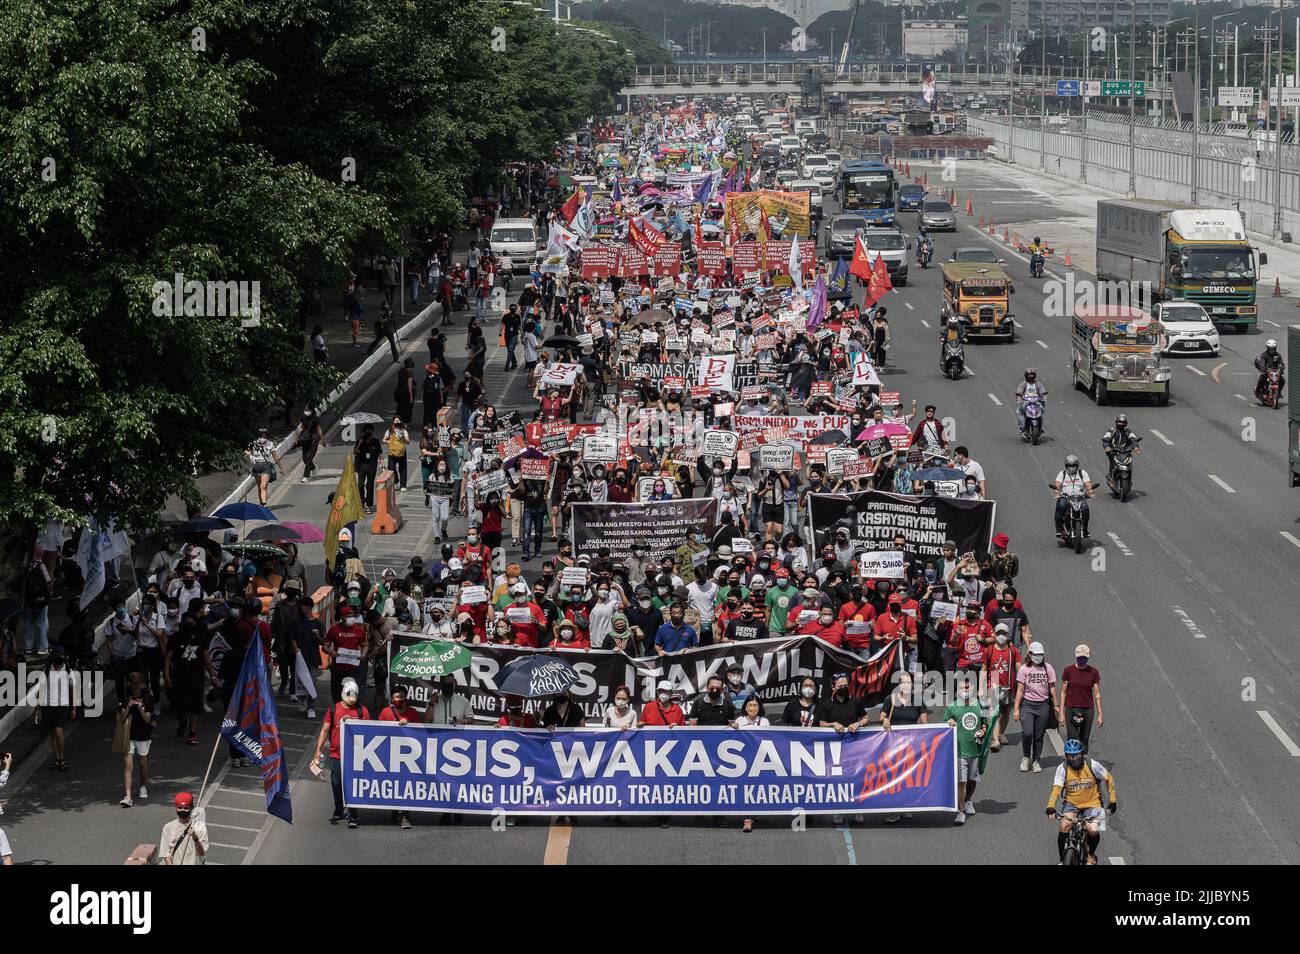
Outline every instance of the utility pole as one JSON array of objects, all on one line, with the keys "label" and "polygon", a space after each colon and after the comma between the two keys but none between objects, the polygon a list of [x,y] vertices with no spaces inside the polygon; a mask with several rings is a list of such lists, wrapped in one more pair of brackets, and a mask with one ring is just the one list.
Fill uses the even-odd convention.
[{"label": "utility pole", "polygon": [[1086,25],[1083,18],[1083,10],[1080,6],[1080,23],[1083,28],[1084,48],[1084,73],[1080,91],[1081,95],[1082,128],[1081,151],[1081,181],[1086,184],[1087,180],[1088,147],[1088,115],[1087,111],[1088,101],[1087,85],[1089,80],[1089,55],[1091,42]]},{"label": "utility pole", "polygon": [[1045,106],[1046,72],[1046,25],[1040,13],[1040,44],[1041,62],[1039,79],[1040,95],[1040,169],[1046,171],[1046,117]]},{"label": "utility pole", "polygon": [[1201,84],[1199,50],[1199,0],[1196,0],[1193,38],[1195,43],[1194,66],[1194,97],[1192,146],[1191,205],[1196,206],[1199,201],[1199,130],[1201,91]]},{"label": "utility pole", "polygon": [[1285,36],[1283,17],[1283,10],[1279,8],[1279,17],[1277,55],[1277,105],[1275,111],[1274,134],[1273,143],[1275,152],[1274,201],[1272,236],[1273,240],[1281,240],[1281,159],[1283,148],[1281,132],[1281,125],[1283,114],[1282,100],[1283,92],[1283,55]]},{"label": "utility pole", "polygon": [[1130,88],[1129,92],[1130,106],[1129,141],[1129,182],[1128,195],[1132,197],[1136,196],[1135,139],[1136,104],[1137,95],[1136,90],[1135,55],[1136,19],[1136,0],[1130,0],[1131,17],[1130,24],[1129,49],[1129,74]]}]

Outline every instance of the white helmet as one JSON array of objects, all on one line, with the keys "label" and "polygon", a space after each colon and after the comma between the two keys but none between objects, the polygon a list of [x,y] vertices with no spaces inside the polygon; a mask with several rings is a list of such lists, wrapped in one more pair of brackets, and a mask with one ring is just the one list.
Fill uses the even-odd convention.
[{"label": "white helmet", "polygon": [[1276,339],[1268,339],[1266,342],[1266,349],[1271,351],[1276,350],[1278,345]]}]

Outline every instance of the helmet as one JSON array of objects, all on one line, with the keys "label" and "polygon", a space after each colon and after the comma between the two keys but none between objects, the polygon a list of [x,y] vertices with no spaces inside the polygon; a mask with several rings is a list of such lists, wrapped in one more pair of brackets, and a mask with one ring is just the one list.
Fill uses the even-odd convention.
[{"label": "helmet", "polygon": [[1077,456],[1073,454],[1068,454],[1064,461],[1064,465],[1067,470],[1072,469],[1077,469],[1079,466],[1079,460]]},{"label": "helmet", "polygon": [[1077,739],[1068,739],[1064,745],[1064,753],[1066,756],[1077,755],[1082,755],[1085,750],[1081,741]]},{"label": "helmet", "polygon": [[1036,377],[1036,369],[1031,367],[1025,370],[1024,374],[1026,381],[1028,381]]},{"label": "helmet", "polygon": [[959,325],[959,322],[956,316],[950,316],[948,320],[948,324],[951,328]]},{"label": "helmet", "polygon": [[1033,244],[1037,245],[1041,243],[1041,238],[1038,236],[1034,236],[1033,240]]},{"label": "helmet", "polygon": [[1124,414],[1119,414],[1115,419],[1114,423],[1116,428],[1125,428],[1128,424],[1128,417]]},{"label": "helmet", "polygon": [[1277,341],[1274,339],[1270,339],[1266,341],[1266,349],[1270,351],[1275,351],[1277,348]]}]

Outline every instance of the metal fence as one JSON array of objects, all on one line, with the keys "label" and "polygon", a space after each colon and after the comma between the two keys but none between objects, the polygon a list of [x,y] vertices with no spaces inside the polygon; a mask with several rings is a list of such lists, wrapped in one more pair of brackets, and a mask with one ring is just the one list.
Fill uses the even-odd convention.
[{"label": "metal fence", "polygon": [[[1017,119],[1013,129],[1006,117],[970,116],[967,120],[968,133],[993,137],[1000,156],[1025,167],[1044,169],[1047,173],[1124,194],[1129,186],[1129,130],[1127,118],[1089,116],[1085,146],[1080,117],[1072,117],[1066,126],[1048,127],[1045,137],[1037,119]],[[1202,207],[1235,207],[1241,212],[1249,230],[1271,234],[1277,200],[1277,146],[1270,142],[1209,133],[1203,125],[1197,144],[1199,180],[1196,204]],[[1141,119],[1133,128],[1136,190],[1138,196],[1192,204],[1193,137],[1190,123]],[[1281,231],[1300,238],[1300,147],[1285,137],[1281,149]]]}]

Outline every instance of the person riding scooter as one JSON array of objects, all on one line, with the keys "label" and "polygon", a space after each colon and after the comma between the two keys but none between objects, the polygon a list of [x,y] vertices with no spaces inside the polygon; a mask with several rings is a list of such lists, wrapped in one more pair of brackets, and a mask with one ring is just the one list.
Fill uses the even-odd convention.
[{"label": "person riding scooter", "polygon": [[1026,428],[1025,413],[1025,405],[1032,400],[1045,405],[1047,390],[1044,385],[1037,381],[1036,370],[1032,368],[1027,368],[1024,373],[1024,381],[1018,385],[1015,393],[1017,402],[1016,411],[1018,426],[1023,436]]},{"label": "person riding scooter", "polygon": [[1254,366],[1260,373],[1255,390],[1255,394],[1257,398],[1263,399],[1267,378],[1267,373],[1272,370],[1276,370],[1280,373],[1279,382],[1279,389],[1285,386],[1285,363],[1278,349],[1277,340],[1269,339],[1266,343],[1265,350],[1254,360]]},{"label": "person riding scooter", "polygon": [[1056,498],[1054,519],[1057,536],[1066,539],[1065,520],[1069,505],[1068,497],[1076,495],[1084,497],[1082,505],[1083,531],[1084,538],[1088,538],[1090,514],[1087,498],[1092,496],[1094,486],[1086,470],[1082,469],[1078,457],[1072,453],[1065,457],[1063,469],[1057,474],[1053,484]]},{"label": "person riding scooter", "polygon": [[946,349],[950,347],[960,350],[964,348],[965,337],[965,327],[956,316],[950,316],[940,333],[941,349],[941,367],[945,367]]},{"label": "person riding scooter", "polygon": [[1042,273],[1046,249],[1042,242],[1040,237],[1035,236],[1029,246],[1027,250],[1030,256],[1030,267],[1031,275],[1036,278],[1040,278]]},{"label": "person riding scooter", "polygon": [[916,250],[917,262],[923,267],[927,267],[932,258],[933,252],[933,243],[925,229],[921,229],[919,235]]},{"label": "person riding scooter", "polygon": [[1103,447],[1108,458],[1108,480],[1114,476],[1113,456],[1116,451],[1137,451],[1141,438],[1135,434],[1131,429],[1126,415],[1120,414],[1115,419],[1113,427],[1102,436]]}]

